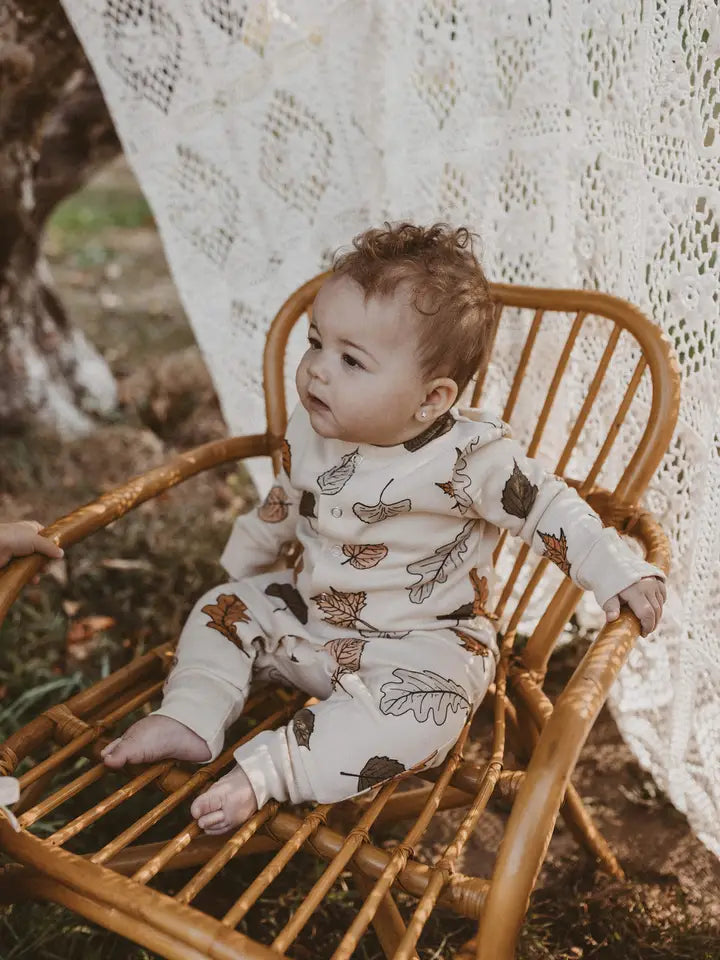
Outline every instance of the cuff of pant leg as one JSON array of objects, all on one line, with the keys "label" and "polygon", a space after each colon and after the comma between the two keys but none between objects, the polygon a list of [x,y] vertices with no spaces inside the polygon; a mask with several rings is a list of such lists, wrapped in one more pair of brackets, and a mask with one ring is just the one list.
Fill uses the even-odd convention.
[{"label": "cuff of pant leg", "polygon": [[234,757],[247,776],[254,791],[259,810],[272,798],[282,802],[293,798],[289,795],[287,781],[282,769],[282,764],[276,763],[273,752],[278,731],[263,731],[247,743],[242,745],[235,750]]},{"label": "cuff of pant leg", "polygon": [[199,736],[207,743],[211,755],[205,763],[209,763],[219,755],[223,747],[225,730],[241,710],[242,698],[240,691],[223,681],[210,677],[195,674],[191,680],[187,677],[184,683],[175,678],[165,693],[161,705],[154,713],[161,716],[167,716],[182,723]]}]

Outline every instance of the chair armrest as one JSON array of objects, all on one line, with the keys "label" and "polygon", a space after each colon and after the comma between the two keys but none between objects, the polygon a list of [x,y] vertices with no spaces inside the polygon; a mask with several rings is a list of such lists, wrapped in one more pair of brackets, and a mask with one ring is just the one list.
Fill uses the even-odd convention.
[{"label": "chair armrest", "polygon": [[[107,492],[97,499],[58,519],[40,532],[63,548],[79,541],[127,513],[149,499],[207,469],[226,462],[271,454],[271,444],[267,435],[249,435],[213,441],[191,449],[178,455],[166,463],[131,479]],[[46,556],[37,553],[11,561],[0,575],[0,626],[4,620],[10,607],[24,586],[48,560]]]},{"label": "chair armrest", "polygon": [[[494,960],[512,960],[517,936],[539,871],[544,859],[561,805],[581,750],[617,676],[641,631],[639,620],[629,609],[623,608],[618,619],[602,628],[558,698],[549,717],[539,698],[523,697],[540,729],[540,735],[532,754],[524,780],[517,794],[497,858],[478,938],[478,957],[493,956]],[[669,542],[663,530],[650,513],[636,509],[626,530],[643,542],[647,550],[646,559],[667,573],[669,569]],[[486,952],[490,947],[490,927],[494,931],[491,942],[493,953]],[[517,672],[527,675],[527,668]]]}]

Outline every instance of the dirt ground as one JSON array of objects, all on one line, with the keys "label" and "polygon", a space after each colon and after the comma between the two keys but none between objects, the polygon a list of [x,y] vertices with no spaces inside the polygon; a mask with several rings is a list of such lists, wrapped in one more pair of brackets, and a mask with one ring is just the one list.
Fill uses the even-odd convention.
[{"label": "dirt ground", "polygon": [[[63,301],[72,317],[105,356],[119,382],[121,402],[118,412],[86,439],[67,442],[44,429],[0,439],[0,520],[32,518],[47,524],[131,476],[164,462],[176,452],[226,434],[215,391],[175,292],[152,219],[127,168],[120,160],[56,215],[45,244]],[[227,466],[191,480],[143,506],[47,566],[37,582],[26,589],[0,632],[0,741],[36,713],[154,644],[175,638],[195,598],[225,575],[217,562],[234,516],[254,502],[255,494],[242,468]],[[619,883],[601,875],[559,822],[518,949],[521,960],[576,957],[717,960],[720,956],[720,862],[692,834],[685,819],[669,803],[627,749],[608,710],[603,709],[582,756],[573,781],[626,871],[628,882]],[[57,908],[39,905],[15,907],[0,914],[0,960],[34,957],[148,957],[152,955]],[[469,842],[461,870],[484,873],[490,868],[505,817],[490,812]],[[349,920],[356,902],[350,894],[337,897],[316,919],[294,955],[315,957],[319,934]],[[438,922],[421,957],[444,957],[473,934],[472,926],[450,915]],[[580,637],[553,658],[549,691],[560,689],[583,653],[588,639]],[[426,850],[439,849],[462,814],[444,812],[427,841]],[[292,903],[292,890],[277,892],[273,909]],[[382,956],[372,944],[356,955],[371,958]]]}]

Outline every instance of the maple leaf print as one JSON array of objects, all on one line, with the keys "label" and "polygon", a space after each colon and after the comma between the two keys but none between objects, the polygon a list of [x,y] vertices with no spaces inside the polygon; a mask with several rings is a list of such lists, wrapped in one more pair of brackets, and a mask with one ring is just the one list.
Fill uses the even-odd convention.
[{"label": "maple leaf print", "polygon": [[292,727],[293,731],[298,747],[305,746],[309,751],[310,747],[309,741],[314,729],[315,719],[314,713],[309,708],[303,708],[293,716]]},{"label": "maple leaf print", "polygon": [[359,774],[353,773],[339,772],[344,776],[358,777],[358,782],[357,788],[359,792],[369,789],[404,772],[406,768],[401,762],[384,756],[376,756],[369,759],[363,767]]},{"label": "maple leaf print", "polygon": [[374,567],[386,557],[389,549],[383,544],[372,544],[362,545],[344,544],[342,548],[342,552],[348,559],[343,561],[343,565],[348,563],[356,569],[366,569]]},{"label": "maple leaf print", "polygon": [[488,657],[490,654],[489,648],[472,636],[456,628],[451,628],[461,641],[462,647],[474,656]]},{"label": "maple leaf print", "polygon": [[463,527],[454,540],[437,548],[432,555],[410,564],[406,567],[408,573],[419,576],[420,580],[411,587],[407,587],[410,601],[417,604],[421,603],[431,595],[436,583],[445,583],[449,573],[460,565],[462,556],[468,551],[467,542],[476,523],[476,520],[469,520]]},{"label": "maple leaf print", "polygon": [[392,675],[398,679],[382,684],[381,691],[380,709],[383,714],[399,716],[411,711],[419,722],[426,722],[431,716],[437,726],[445,723],[448,711],[471,710],[471,701],[466,690],[450,678],[444,678],[433,671],[428,670],[418,671],[396,668]]},{"label": "maple leaf print", "polygon": [[402,500],[391,503],[385,503],[382,498],[385,491],[394,480],[393,477],[385,486],[380,494],[378,503],[374,505],[368,505],[359,502],[354,504],[352,508],[355,515],[363,522],[368,524],[378,522],[403,513],[410,512],[411,508],[411,500],[406,498]]},{"label": "maple leaf print", "polygon": [[297,589],[289,583],[271,583],[264,590],[265,594],[270,597],[275,597],[283,601],[299,622],[307,625],[308,617],[308,609],[304,599]]},{"label": "maple leaf print", "polygon": [[281,447],[281,463],[284,470],[288,477],[290,479],[291,471],[291,463],[292,459],[291,452],[291,447],[287,439],[283,439]]},{"label": "maple leaf print", "polygon": [[258,510],[258,514],[261,520],[270,523],[277,523],[281,522],[287,518],[290,501],[288,500],[284,490],[281,486],[275,485],[271,489],[262,505]]},{"label": "maple leaf print", "polygon": [[339,679],[346,674],[356,672],[360,669],[361,658],[364,647],[368,641],[352,637],[335,639],[327,642],[323,645],[329,652],[337,664],[337,668],[330,679],[333,689],[338,685],[342,686]]},{"label": "maple leaf print", "polygon": [[527,518],[534,503],[538,492],[538,487],[529,480],[522,472],[514,459],[514,467],[513,472],[506,482],[501,497],[501,502],[505,512],[523,519]]},{"label": "maple leaf print", "polygon": [[560,528],[560,537],[556,538],[553,534],[538,532],[545,545],[543,556],[548,558],[560,568],[565,575],[570,576],[570,564],[567,559],[567,541],[562,528]]},{"label": "maple leaf print", "polygon": [[327,470],[317,478],[317,483],[322,493],[329,495],[334,495],[341,491],[350,478],[353,476],[358,461],[359,451],[357,447],[355,450],[343,456],[339,464]]},{"label": "maple leaf print", "polygon": [[205,605],[200,611],[209,615],[211,619],[206,625],[220,632],[243,652],[246,656],[250,656],[244,649],[236,630],[235,624],[249,622],[251,618],[247,613],[247,605],[238,597],[234,594],[220,594],[217,599],[217,603]]},{"label": "maple leaf print", "polygon": [[342,592],[330,587],[330,593],[324,592],[311,598],[325,615],[323,619],[330,624],[346,628],[354,626],[359,620],[359,616],[366,603],[367,595],[365,591],[353,592]]}]

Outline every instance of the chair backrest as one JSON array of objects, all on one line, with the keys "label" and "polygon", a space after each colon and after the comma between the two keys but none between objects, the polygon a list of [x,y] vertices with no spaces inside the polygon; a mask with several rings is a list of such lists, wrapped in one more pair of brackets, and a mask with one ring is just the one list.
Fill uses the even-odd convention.
[{"label": "chair backrest", "polygon": [[[668,339],[641,311],[628,302],[601,292],[490,284],[496,306],[494,340],[489,363],[469,388],[468,404],[500,413],[528,454],[541,460],[548,471],[561,476],[591,500],[596,488],[610,490],[613,501],[637,504],[669,447],[679,410],[680,368]],[[264,384],[268,426],[276,472],[279,468],[279,443],[286,429],[285,354],[290,331],[301,316],[310,316],[315,295],[328,275],[324,272],[303,285],[283,304],[268,333],[264,357]],[[543,671],[554,642],[583,592],[562,576],[559,589],[529,639],[523,655],[530,667]],[[540,560],[534,570],[523,570],[529,549],[523,544],[505,581],[495,612],[502,617],[512,593],[523,592],[504,623],[504,629],[515,629],[543,577],[549,574],[547,560]],[[506,538],[502,535],[494,557],[497,566]]]}]

